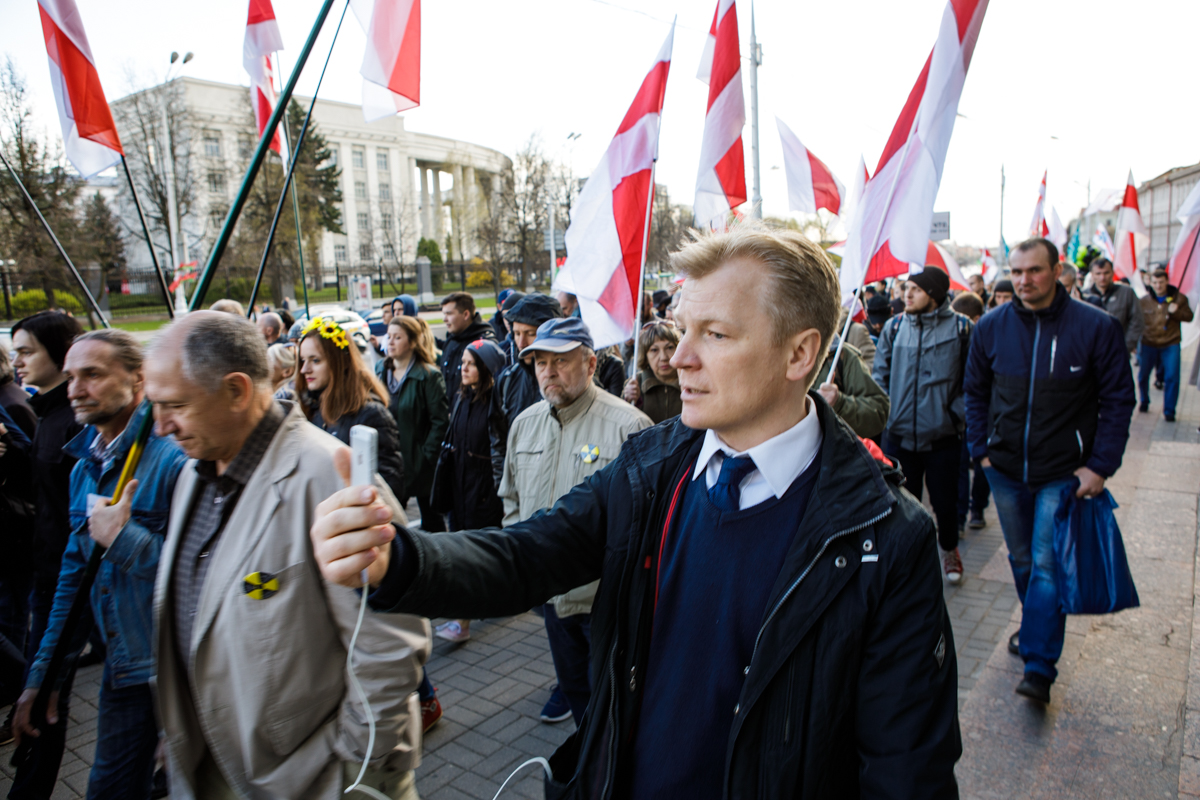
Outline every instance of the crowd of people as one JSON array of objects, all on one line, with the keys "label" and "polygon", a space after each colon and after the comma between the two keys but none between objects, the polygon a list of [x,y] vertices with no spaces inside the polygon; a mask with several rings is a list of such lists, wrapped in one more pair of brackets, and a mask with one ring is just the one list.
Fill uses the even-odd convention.
[{"label": "crowd of people", "polygon": [[[994,502],[1024,611],[1009,648],[1025,662],[1017,693],[1048,703],[1064,638],[1050,531],[1063,488],[1093,498],[1120,466],[1133,410],[1149,411],[1151,378],[1163,392],[1163,419],[1174,422],[1180,388],[1180,324],[1193,318],[1187,299],[1155,268],[1140,300],[1103,257],[1090,261],[1085,281],[1044,238],[1014,248],[1007,275],[989,286],[977,275],[959,292],[936,266],[863,288],[863,317],[849,320],[830,258],[802,236],[746,225],[687,244],[671,260],[682,281],[644,296],[633,340],[598,348],[573,296],[505,290],[488,322],[465,291],[441,300],[446,337],[439,341],[409,295],[384,304],[386,332],[361,346],[329,317],[294,323],[283,309],[250,320],[229,300],[168,325],[147,350],[121,330],[84,331],[69,314],[42,311],[13,326],[14,361],[0,352],[0,496],[11,547],[0,569],[0,702],[12,704],[2,737],[27,743],[9,798],[49,798],[62,760],[73,674],[88,659],[105,664],[89,797],[148,797],[168,782],[172,797],[332,797],[359,780],[392,798],[413,798],[422,738],[444,711],[425,666],[435,637],[470,648],[471,620],[535,611],[542,616],[558,682],[544,699],[544,723],[574,722],[577,731],[550,761],[547,797],[955,796],[953,766],[960,753],[954,640],[941,589],[964,578],[958,542]],[[378,475],[373,487],[348,487],[351,428],[376,430]],[[71,630],[65,619],[96,548],[103,552],[82,623]],[[42,722],[31,713],[58,643],[68,654]],[[139,447],[142,461],[118,502],[111,502],[126,456]],[[135,441],[149,414],[155,424],[144,444]]]}]

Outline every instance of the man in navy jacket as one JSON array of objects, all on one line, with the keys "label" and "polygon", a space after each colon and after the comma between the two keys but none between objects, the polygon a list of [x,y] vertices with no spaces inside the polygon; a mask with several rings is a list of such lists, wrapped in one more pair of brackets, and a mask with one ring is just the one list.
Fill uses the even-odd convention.
[{"label": "man in navy jacket", "polygon": [[972,457],[983,466],[994,495],[1023,611],[1020,633],[1008,646],[1025,661],[1025,674],[1016,692],[1046,703],[1064,641],[1065,617],[1059,609],[1053,541],[1053,518],[1065,486],[1074,486],[1078,497],[1095,497],[1121,465],[1136,397],[1121,323],[1093,306],[1072,299],[1058,280],[1062,270],[1055,245],[1041,238],[1024,241],[1013,250],[1010,262],[1015,293],[1013,301],[984,316],[976,326],[968,357],[965,387],[968,440]]}]

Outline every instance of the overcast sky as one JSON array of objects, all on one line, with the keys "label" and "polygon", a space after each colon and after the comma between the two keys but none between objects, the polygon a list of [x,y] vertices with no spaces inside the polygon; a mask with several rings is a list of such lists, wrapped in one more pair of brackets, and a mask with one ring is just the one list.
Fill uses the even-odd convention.
[{"label": "overcast sky", "polygon": [[[951,235],[960,243],[994,245],[999,229],[1001,163],[1007,170],[1004,233],[1010,244],[1025,237],[1042,172],[1049,168],[1048,201],[1067,223],[1087,201],[1087,190],[1123,185],[1130,168],[1138,182],[1200,159],[1194,33],[1200,26],[1200,4],[1192,0],[992,0],[969,73],[935,209],[951,212]],[[677,14],[678,26],[664,110],[658,181],[667,185],[675,202],[692,203],[707,91],[694,76],[716,1],[644,0],[423,0],[422,107],[405,114],[407,129],[476,142],[511,154],[536,132],[550,155],[569,161],[582,177],[592,172]],[[759,91],[763,208],[767,215],[788,215],[786,186],[774,118],[778,115],[848,185],[861,152],[871,171],[936,36],[945,0],[758,0],[757,33],[764,52]],[[172,49],[196,53],[184,75],[248,85],[241,58],[247,0],[77,0],[103,85],[110,100],[162,78]],[[0,48],[26,77],[42,125],[59,136],[37,6],[32,0],[0,0]],[[348,13],[320,95],[333,100],[360,102],[363,33]],[[320,0],[275,0],[284,42],[283,68],[290,71],[320,6]],[[338,0],[297,88],[311,94],[344,1]],[[743,0],[738,5],[744,80],[749,115],[750,4]],[[750,123],[743,134],[750,171]],[[571,131],[584,135],[568,145]]]}]

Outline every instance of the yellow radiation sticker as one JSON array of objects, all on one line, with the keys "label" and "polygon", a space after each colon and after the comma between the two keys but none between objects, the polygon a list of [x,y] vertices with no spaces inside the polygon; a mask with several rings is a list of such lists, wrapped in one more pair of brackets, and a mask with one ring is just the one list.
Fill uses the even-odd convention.
[{"label": "yellow radiation sticker", "polygon": [[598,459],[600,452],[598,446],[589,444],[582,447],[580,451],[580,457],[583,462],[589,464],[594,462]]},{"label": "yellow radiation sticker", "polygon": [[274,575],[268,572],[255,572],[243,577],[243,592],[252,599],[259,600],[270,598],[279,591],[279,581]]}]

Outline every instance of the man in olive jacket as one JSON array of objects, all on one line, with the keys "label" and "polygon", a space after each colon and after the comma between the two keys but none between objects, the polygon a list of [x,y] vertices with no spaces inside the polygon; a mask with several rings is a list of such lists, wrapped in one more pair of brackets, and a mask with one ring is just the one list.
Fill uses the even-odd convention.
[{"label": "man in olive jacket", "polygon": [[312,532],[314,554],[328,580],[349,583],[366,567],[375,608],[454,616],[514,614],[561,591],[600,577],[592,621],[594,691],[582,726],[550,759],[547,798],[957,798],[953,767],[960,754],[954,645],[939,578],[933,520],[902,486],[899,472],[879,464],[817,393],[808,393],[838,319],[839,280],[825,253],[798,234],[746,227],[705,237],[673,255],[673,268],[687,276],[678,316],[685,332],[674,357],[683,396],[682,416],[631,436],[616,459],[546,510],[503,530],[468,531],[432,536],[393,530],[386,522],[392,511],[363,491],[341,491],[320,504]]},{"label": "man in olive jacket", "polygon": [[829,375],[837,349],[838,338],[835,334],[815,383],[822,396],[840,418],[844,420],[859,437],[875,439],[881,435],[887,424],[890,406],[890,397],[874,380],[860,350],[848,342],[844,345],[831,381]]}]

